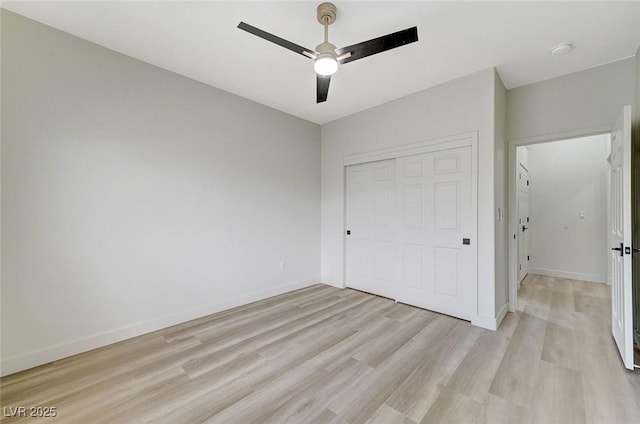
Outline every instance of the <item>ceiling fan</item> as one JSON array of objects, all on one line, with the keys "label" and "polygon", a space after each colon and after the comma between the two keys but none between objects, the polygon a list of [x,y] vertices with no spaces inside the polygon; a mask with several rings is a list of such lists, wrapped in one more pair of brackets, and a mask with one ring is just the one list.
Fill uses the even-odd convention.
[{"label": "ceiling fan", "polygon": [[336,5],[325,1],[317,7],[317,21],[324,26],[324,42],[320,43],[314,50],[306,48],[252,26],[244,22],[239,23],[238,28],[297,53],[314,60],[314,69],[317,74],[317,104],[326,101],[331,77],[337,70],[339,64],[344,64],[414,42],[418,40],[417,27],[413,27],[346,47],[338,48],[328,41],[328,26],[334,23],[336,19]]}]

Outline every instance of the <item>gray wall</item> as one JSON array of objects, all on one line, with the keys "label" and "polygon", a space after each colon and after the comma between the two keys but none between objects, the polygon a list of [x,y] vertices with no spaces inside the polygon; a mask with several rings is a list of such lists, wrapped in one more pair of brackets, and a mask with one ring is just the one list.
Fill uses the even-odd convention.
[{"label": "gray wall", "polygon": [[[549,275],[565,278],[606,283],[608,264],[608,233],[607,228],[609,164],[606,159],[610,153],[610,134],[603,134],[594,136],[528,146],[528,167],[531,184],[529,190],[529,215],[531,219],[529,234],[529,248],[530,256],[529,271],[534,274]],[[582,210],[584,217],[579,217]]]},{"label": "gray wall", "polygon": [[624,105],[634,104],[635,68],[635,58],[630,58],[533,84],[508,90],[507,139],[511,141],[564,133],[595,128],[610,127],[616,120]]},{"label": "gray wall", "polygon": [[237,305],[320,281],[320,130],[319,126],[179,76],[2,10],[2,358],[4,374]]}]

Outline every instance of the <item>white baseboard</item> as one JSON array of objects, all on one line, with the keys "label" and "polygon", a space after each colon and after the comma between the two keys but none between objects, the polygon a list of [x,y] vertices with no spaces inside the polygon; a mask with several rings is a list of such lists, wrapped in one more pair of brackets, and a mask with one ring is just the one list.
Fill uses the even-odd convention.
[{"label": "white baseboard", "polygon": [[477,316],[471,320],[471,324],[475,326],[487,329],[494,331],[498,329],[508,310],[508,303],[505,303],[500,310],[495,318],[490,318],[479,316]]},{"label": "white baseboard", "polygon": [[501,308],[496,319],[496,330],[498,329],[506,315],[508,311],[508,302],[501,307]]},{"label": "white baseboard", "polygon": [[155,331],[239,306],[312,285],[317,282],[305,281],[282,285],[235,298],[206,305],[175,313],[170,314],[121,328],[100,333],[85,338],[67,342],[18,356],[2,359],[0,376],[3,376],[38,366],[134,337]]},{"label": "white baseboard", "polygon": [[325,281],[323,279],[323,284],[324,284],[341,289],[343,289],[347,287],[345,283],[343,282]]},{"label": "white baseboard", "polygon": [[606,283],[606,279],[605,275],[591,274],[570,272],[558,270],[550,269],[529,267],[529,273],[555,277],[571,279],[591,282],[602,283]]}]

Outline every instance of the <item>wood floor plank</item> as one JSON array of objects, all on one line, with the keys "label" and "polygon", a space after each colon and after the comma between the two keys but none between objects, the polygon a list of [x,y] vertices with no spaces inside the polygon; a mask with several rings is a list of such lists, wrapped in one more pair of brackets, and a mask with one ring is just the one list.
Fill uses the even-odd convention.
[{"label": "wood floor plank", "polygon": [[339,319],[339,314],[344,312],[351,308],[356,308],[362,303],[366,303],[369,299],[347,298],[320,310],[304,316],[294,314],[283,320],[283,324],[260,328],[264,331],[251,332],[252,336],[245,338],[237,334],[229,334],[224,343],[216,340],[215,345],[224,347],[209,354],[190,359],[183,366],[190,376],[194,377],[216,368],[222,364],[232,360],[240,353],[247,353],[261,349],[263,353],[268,355],[270,350],[287,348],[290,341],[299,335],[304,335],[314,330],[320,325],[327,326]]},{"label": "wood floor plank", "polygon": [[521,314],[519,313],[514,313],[509,312],[505,316],[497,331],[497,333],[506,338],[510,338],[513,334],[518,324]]},{"label": "wood floor plank", "polygon": [[579,333],[552,322],[548,322],[544,339],[541,360],[553,363],[578,371],[580,370],[579,345],[580,341],[579,337]]},{"label": "wood floor plank", "polygon": [[481,404],[466,396],[449,390],[444,390],[419,424],[463,424],[474,423],[478,418],[481,408]]},{"label": "wood floor plank", "polygon": [[362,424],[371,418],[385,401],[407,377],[418,362],[420,357],[424,352],[424,344],[411,340],[395,353],[391,359],[359,378],[355,379],[341,390],[339,395],[328,407],[337,415],[351,424]]},{"label": "wood floor plank", "polygon": [[449,389],[465,395],[479,402],[484,402],[488,395],[489,389],[491,385],[509,344],[509,340],[500,334],[488,331],[484,331],[480,336],[458,367],[446,386]]},{"label": "wood floor plank", "polygon": [[386,404],[382,404],[371,418],[367,422],[366,424],[416,424],[415,422],[401,413]]},{"label": "wood floor plank", "polygon": [[305,423],[311,421],[318,412],[325,409],[331,402],[335,393],[354,379],[358,378],[367,373],[371,372],[371,368],[353,359],[350,359],[337,368],[322,375],[322,377],[316,379],[303,390],[296,394],[286,402],[268,412],[264,411],[260,417],[261,423],[271,423],[275,424],[284,423]]},{"label": "wood floor plank", "polygon": [[0,406],[12,408],[19,406],[56,406],[59,414],[56,418],[1,417],[2,424],[27,423],[99,424],[160,423],[291,423],[295,424],[436,423],[529,424],[640,423],[640,372],[625,371],[611,335],[609,286],[544,276],[528,275],[519,292],[519,312],[507,314],[496,333],[472,326],[467,322],[354,290],[316,285],[235,308],[58,361],[0,379]]},{"label": "wood floor plank", "polygon": [[435,317],[435,315],[429,314],[416,314],[408,318],[406,322],[398,322],[396,326],[387,330],[391,332],[388,337],[382,338],[371,338],[371,341],[360,347],[352,356],[356,359],[373,367],[377,367],[391,356],[409,340],[425,328]]},{"label": "wood floor plank", "polygon": [[202,329],[206,329],[223,324],[228,321],[235,321],[253,316],[267,313],[282,306],[286,307],[297,306],[295,302],[303,301],[310,296],[315,297],[322,297],[332,288],[318,284],[244,305],[174,326],[160,331],[168,341],[185,336],[193,335]]},{"label": "wood floor plank", "polygon": [[[360,350],[362,346],[374,339],[381,334],[388,334],[392,329],[397,328],[397,323],[383,315],[377,315],[368,320],[368,325],[355,329],[353,336],[345,339],[339,343],[313,357],[310,361],[318,366],[326,369],[330,371],[340,366],[345,362],[351,360],[353,355]],[[353,328],[349,323],[345,323],[348,327]]]},{"label": "wood floor plank", "polygon": [[[171,403],[163,406],[160,413],[156,410],[153,418],[145,421],[150,424],[173,423],[184,423],[197,424],[205,422],[210,422],[212,418],[219,413],[226,410],[252,394],[254,390],[239,382],[233,381],[229,383],[210,391],[194,393],[189,396],[188,403],[180,407],[176,407]],[[211,399],[215,399],[214,403]]]},{"label": "wood floor plank", "polygon": [[575,310],[578,312],[602,316],[604,311],[608,311],[608,307],[609,301],[607,299],[587,293],[576,291],[574,295],[574,302]]},{"label": "wood floor plank", "polygon": [[560,279],[558,283],[553,286],[549,307],[548,321],[567,328],[573,328],[576,311],[575,310],[575,303],[573,286],[571,284],[568,280]]},{"label": "wood floor plank", "polygon": [[555,364],[542,361],[536,374],[529,377],[537,382],[531,410],[533,415],[533,421],[537,423],[584,423],[586,419],[582,383],[579,372]]},{"label": "wood floor plank", "polygon": [[[231,422],[256,423],[261,423],[264,417],[268,417],[293,398],[297,392],[303,390],[317,380],[326,380],[328,372],[320,369],[309,363],[304,363],[289,370],[279,370],[279,376],[268,380],[257,390],[250,395],[235,403],[209,419],[205,422],[222,424]],[[245,386],[252,387],[245,381],[241,381]]]},{"label": "wood floor plank", "polygon": [[490,387],[489,392],[524,408],[530,408],[535,395],[535,381],[530,377],[538,372],[542,354],[542,348],[546,326],[546,321],[530,315],[523,313]]},{"label": "wood floor plank", "polygon": [[92,422],[96,424],[124,422],[131,418],[131,411],[136,411],[137,417],[143,417],[147,413],[157,408],[159,404],[154,401],[160,393],[166,393],[173,394],[177,388],[184,387],[191,381],[182,369],[177,368],[153,375],[154,378],[149,381],[149,375],[144,380],[148,383],[144,383],[139,380],[127,388],[117,387],[117,393],[101,393],[90,400],[92,408],[88,409],[78,408],[64,408],[78,415],[65,414],[65,418],[72,422]]},{"label": "wood floor plank", "polygon": [[625,370],[607,327],[605,334],[590,332],[581,333],[580,340],[581,340],[579,353],[581,376],[586,414],[586,422],[593,423],[610,422],[631,423],[640,415],[640,395],[632,389],[634,382],[640,385],[640,376],[637,371],[635,373]]},{"label": "wood floor plank", "polygon": [[449,317],[441,317],[438,323],[442,325],[438,328],[434,326],[432,331],[426,331],[421,335],[430,334],[428,338],[418,340],[422,342],[429,340],[424,346],[423,354],[410,373],[386,401],[392,407],[416,422],[420,422],[425,415],[437,400],[446,384],[472,347],[483,330],[469,328],[469,324]]},{"label": "wood floor plank", "polygon": [[488,393],[480,410],[477,423],[482,424],[508,423],[521,424],[532,424],[533,422],[531,411],[520,407],[503,399]]},{"label": "wood floor plank", "polygon": [[[307,422],[310,424],[348,424],[329,409],[324,409],[318,414],[312,418]],[[295,423],[290,423],[293,424]]]},{"label": "wood floor plank", "polygon": [[546,321],[549,315],[550,303],[552,296],[553,288],[548,285],[543,283],[547,278],[542,277],[533,281],[533,285],[530,290],[530,295],[528,295],[526,305],[523,310],[523,312],[531,316],[533,316]]}]

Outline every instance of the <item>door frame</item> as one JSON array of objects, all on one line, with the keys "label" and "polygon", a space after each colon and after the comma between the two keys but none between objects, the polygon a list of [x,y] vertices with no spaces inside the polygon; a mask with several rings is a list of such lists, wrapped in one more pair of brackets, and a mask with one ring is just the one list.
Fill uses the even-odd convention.
[{"label": "door frame", "polygon": [[508,201],[507,218],[508,231],[507,235],[509,243],[508,254],[508,281],[509,295],[508,308],[509,312],[515,312],[517,308],[518,278],[518,243],[517,239],[518,229],[517,204],[517,162],[516,151],[517,147],[591,136],[606,134],[610,134],[612,130],[612,126],[600,126],[590,128],[554,133],[538,136],[508,140],[507,173],[507,197]]},{"label": "door frame", "polygon": [[[520,201],[522,200],[522,194],[519,186],[521,182],[519,175],[522,167],[527,171],[527,179],[530,179],[529,175],[528,162],[526,166],[521,162],[516,149],[516,174],[517,176],[516,181],[518,186],[516,190],[516,219],[518,220],[517,227],[517,235],[516,239],[518,260],[518,267],[517,271],[518,273],[517,277],[519,286],[526,276],[521,278],[520,275],[521,275],[519,266],[523,259],[520,256],[520,247],[521,249],[520,236],[524,235],[520,227],[531,224],[528,222],[520,222],[521,214],[522,213]],[[527,246],[526,253],[529,254],[529,239],[527,233],[526,238],[526,244]],[[527,212],[530,216],[530,211],[529,199],[527,199],[527,206],[529,209]],[[528,260],[527,258],[527,272],[528,270]],[[527,197],[529,196],[529,192],[527,190]]]}]

